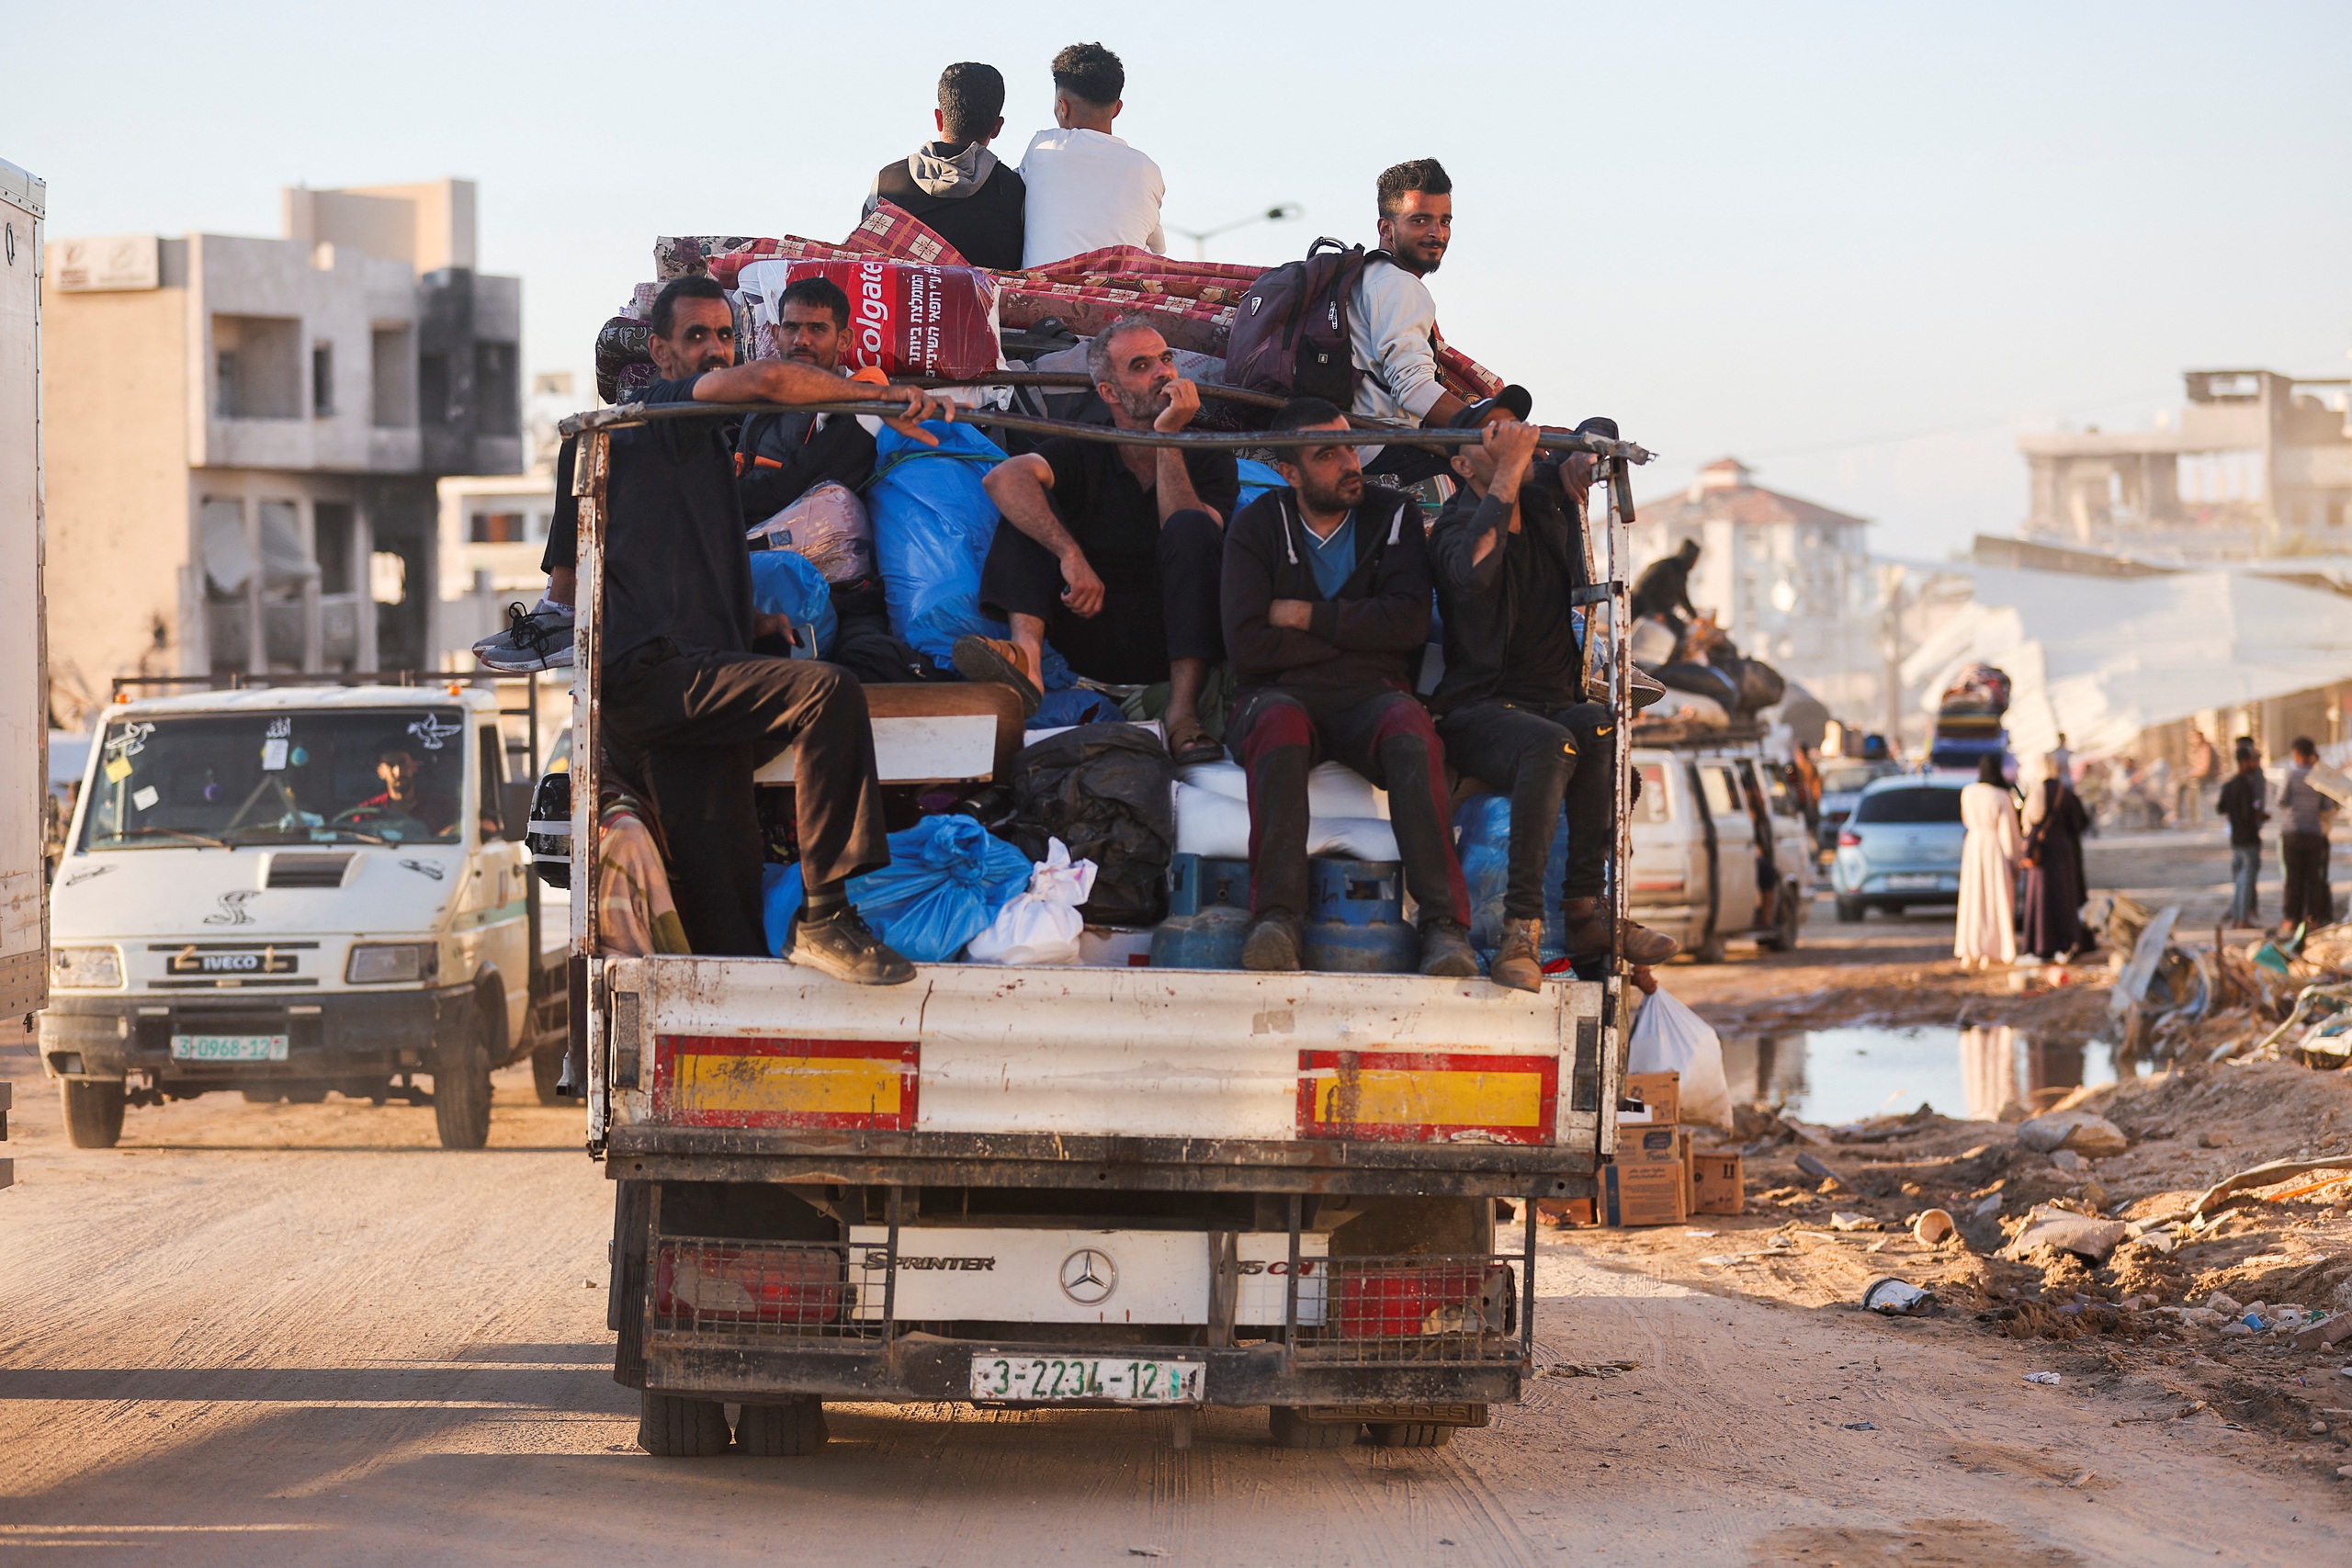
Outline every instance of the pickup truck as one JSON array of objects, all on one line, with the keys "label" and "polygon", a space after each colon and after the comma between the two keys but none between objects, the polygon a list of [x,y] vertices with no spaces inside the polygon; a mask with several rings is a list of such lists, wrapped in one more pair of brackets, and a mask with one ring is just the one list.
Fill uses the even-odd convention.
[{"label": "pickup truck", "polygon": [[51,1006],[40,1021],[40,1061],[60,1088],[69,1138],[76,1147],[113,1147],[130,1108],[229,1089],[257,1101],[429,1097],[443,1146],[478,1149],[488,1140],[492,1070],[527,1057],[550,1104],[563,1054],[569,998],[563,944],[541,942],[540,892],[523,843],[529,766],[509,784],[508,750],[498,693],[445,677],[356,677],[356,685],[320,685],[295,675],[266,686],[222,676],[229,688],[134,698],[141,684],[214,686],[207,677],[126,679],[100,718],[54,888]]},{"label": "pickup truck", "polygon": [[[905,986],[860,988],[776,959],[605,953],[592,897],[572,902],[572,964],[582,978],[565,1086],[585,1088],[590,1147],[616,1185],[608,1309],[617,1381],[640,1392],[639,1446],[653,1454],[805,1453],[825,1441],[824,1402],[953,1402],[991,1407],[1083,1404],[1169,1409],[1180,1446],[1199,1405],[1267,1407],[1272,1439],[1286,1447],[1436,1446],[1519,1395],[1532,1359],[1534,1201],[1589,1197],[1615,1145],[1628,979],[1614,959],[1528,992],[1411,975],[924,964]],[[1021,715],[1001,687],[868,686],[886,795],[1001,778],[1021,741]],[[564,422],[580,438],[581,584],[571,762],[570,886],[594,885],[599,706],[597,618],[610,431],[665,418],[741,417],[751,409],[621,404]],[[1608,565],[1623,560],[1627,444],[1560,434],[1546,441],[1598,454],[1618,511]],[[1144,444],[1271,446],[1313,438],[1188,433],[1117,438]],[[1110,429],[981,412],[978,423],[1105,440]],[[1602,570],[1591,619],[1625,625],[1622,573]],[[763,788],[785,787],[789,753],[758,775]]]}]

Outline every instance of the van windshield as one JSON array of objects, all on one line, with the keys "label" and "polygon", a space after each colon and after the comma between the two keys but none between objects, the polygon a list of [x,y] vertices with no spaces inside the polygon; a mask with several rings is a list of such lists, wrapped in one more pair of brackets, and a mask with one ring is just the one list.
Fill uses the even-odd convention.
[{"label": "van windshield", "polygon": [[1960,789],[1921,785],[1883,789],[1861,796],[1851,819],[1860,824],[1956,824],[1962,821]]},{"label": "van windshield", "polygon": [[107,726],[79,847],[84,852],[194,844],[225,846],[300,842],[450,843],[458,840],[468,729],[460,708],[312,711],[115,718]]}]

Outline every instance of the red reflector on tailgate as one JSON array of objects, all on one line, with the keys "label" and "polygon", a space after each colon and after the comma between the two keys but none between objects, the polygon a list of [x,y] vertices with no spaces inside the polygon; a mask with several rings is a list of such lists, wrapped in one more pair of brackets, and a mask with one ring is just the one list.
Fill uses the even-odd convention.
[{"label": "red reflector on tailgate", "polygon": [[918,1043],[793,1038],[663,1035],[658,1038],[654,1092],[657,1116],[684,1125],[704,1126],[911,1130],[915,1123],[919,1060]]}]

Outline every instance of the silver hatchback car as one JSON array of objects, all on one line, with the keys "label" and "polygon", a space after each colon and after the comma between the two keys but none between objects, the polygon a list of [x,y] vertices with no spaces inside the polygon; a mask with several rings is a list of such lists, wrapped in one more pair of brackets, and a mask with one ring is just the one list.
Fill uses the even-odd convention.
[{"label": "silver hatchback car", "polygon": [[1839,922],[1860,921],[1871,906],[1899,915],[1908,905],[1957,903],[1963,838],[1960,793],[1970,778],[1960,774],[1903,774],[1874,780],[1862,790],[1838,837],[1830,880]]}]

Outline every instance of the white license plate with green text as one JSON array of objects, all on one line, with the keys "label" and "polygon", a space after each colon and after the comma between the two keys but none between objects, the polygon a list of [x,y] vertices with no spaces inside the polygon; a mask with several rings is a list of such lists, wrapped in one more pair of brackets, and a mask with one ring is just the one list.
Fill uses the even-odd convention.
[{"label": "white license plate with green text", "polygon": [[1198,1404],[1204,1402],[1204,1362],[1136,1360],[1111,1358],[999,1357],[975,1356],[971,1365],[971,1393],[974,1400],[1035,1402],[1089,1401],[1130,1404]]},{"label": "white license plate with green text", "polygon": [[172,1040],[172,1055],[175,1059],[192,1061],[258,1061],[283,1062],[288,1059],[288,1036],[285,1034],[234,1035],[220,1034],[175,1034]]}]

